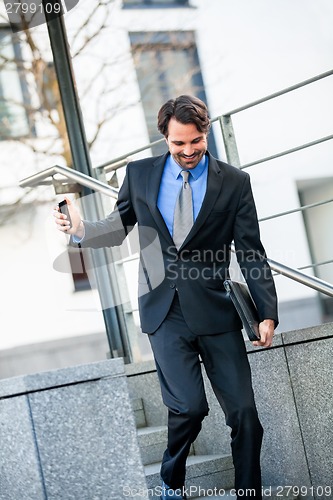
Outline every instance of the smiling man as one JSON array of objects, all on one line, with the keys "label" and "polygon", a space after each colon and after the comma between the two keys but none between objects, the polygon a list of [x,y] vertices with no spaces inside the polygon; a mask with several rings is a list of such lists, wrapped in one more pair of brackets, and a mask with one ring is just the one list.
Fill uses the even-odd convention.
[{"label": "smiling man", "polygon": [[204,156],[207,149],[207,134],[203,133],[199,133],[195,125],[190,123],[185,125],[173,118],[171,118],[169,122],[166,138],[170,153],[179,166],[184,169],[191,169],[195,168]]},{"label": "smiling man", "polygon": [[[124,182],[120,190],[116,210],[103,220],[96,222],[83,221],[73,204],[69,204],[72,228],[64,215],[54,212],[58,229],[74,236],[74,241],[84,246],[96,247],[120,245],[128,232],[137,223],[140,228],[148,228],[158,236],[164,267],[164,278],[154,287],[154,260],[145,258],[143,250],[150,244],[142,231],[140,241],[141,248],[139,285],[139,308],[142,331],[149,335],[160,383],[163,400],[168,409],[168,440],[161,467],[162,491],[161,500],[185,498],[186,461],[191,445],[200,431],[202,422],[209,410],[202,377],[200,358],[231,430],[231,444],[235,473],[235,490],[240,492],[237,498],[244,498],[244,491],[251,491],[251,498],[261,499],[261,483],[260,454],[263,430],[259,420],[254,399],[249,365],[238,314],[224,289],[223,282],[229,275],[230,245],[234,241],[237,258],[256,304],[260,319],[260,341],[254,342],[255,346],[270,347],[278,320],[275,287],[260,238],[256,211],[248,174],[214,158],[206,149],[210,123],[206,105],[196,97],[183,95],[165,102],[158,114],[158,128],[168,144],[169,152],[162,156],[143,159],[129,164]],[[140,295],[143,280],[148,292]]]}]

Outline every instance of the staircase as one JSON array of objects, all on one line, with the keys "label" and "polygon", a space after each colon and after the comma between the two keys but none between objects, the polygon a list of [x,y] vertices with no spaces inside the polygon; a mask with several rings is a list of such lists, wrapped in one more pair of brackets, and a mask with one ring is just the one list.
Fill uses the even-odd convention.
[{"label": "staircase", "polygon": [[[192,445],[187,463],[187,480],[188,494],[189,498],[198,498],[201,493],[210,492],[210,499],[213,491],[219,491],[223,492],[232,488],[234,479],[234,470],[231,455],[196,455],[194,446]],[[138,398],[133,401],[134,411],[138,433],[138,440],[141,453],[142,462],[145,468],[148,489],[152,492],[148,498],[152,500],[159,500],[159,489],[161,485],[160,473],[161,459],[165,450],[167,441],[167,426],[147,426],[144,411],[143,403],[142,399]]]},{"label": "staircase", "polygon": [[[237,499],[232,489],[234,485],[234,469],[231,455],[197,455],[195,452],[195,442],[191,449],[187,462],[186,485],[188,498],[199,500],[208,499],[213,500],[222,498],[226,500]],[[143,400],[140,398],[134,398],[132,402],[136,423],[138,435],[138,441],[141,454],[142,462],[145,468],[145,472],[149,494],[149,499],[154,500],[160,500],[160,488],[161,484],[160,473],[161,459],[166,448],[167,436],[167,426],[148,426],[145,415]],[[290,492],[286,492],[272,488],[265,488],[265,498],[269,498],[272,500],[281,500],[286,499],[295,500],[299,498]]]},{"label": "staircase", "polygon": [[[246,343],[259,414],[265,431],[262,451],[264,498],[277,499],[296,499],[297,488],[301,491],[299,498],[303,500],[316,500],[332,498],[333,470],[333,449],[331,441],[327,437],[327,429],[331,429],[333,389],[332,359],[333,345],[333,322],[283,333],[276,336],[272,349],[255,349],[250,342]],[[194,444],[188,460],[187,486],[190,498],[206,497],[211,498],[233,498],[233,469],[230,454],[230,431],[225,425],[225,419],[204,370],[203,377],[210,411]],[[146,361],[141,363],[125,365],[127,384],[133,407],[143,462],[145,467],[148,487],[156,488],[161,485],[159,475],[160,463],[167,441],[166,427],[167,411],[163,404],[154,361]],[[214,493],[221,488],[227,493],[219,496]],[[149,498],[156,499],[151,489]],[[292,485],[288,488],[281,489],[285,485]],[[267,374],[263,385],[263,375]]]}]

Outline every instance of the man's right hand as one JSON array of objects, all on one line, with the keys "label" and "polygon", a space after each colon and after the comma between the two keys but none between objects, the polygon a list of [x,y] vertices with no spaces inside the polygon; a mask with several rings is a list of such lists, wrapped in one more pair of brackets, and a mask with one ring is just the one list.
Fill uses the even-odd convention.
[{"label": "man's right hand", "polygon": [[70,229],[69,226],[70,224],[65,214],[60,213],[58,205],[55,209],[54,214],[55,220],[58,230],[67,234],[75,235],[79,239],[84,236],[84,225],[79,212],[73,203],[66,196],[65,199],[67,202],[68,208],[72,223],[72,227]]}]

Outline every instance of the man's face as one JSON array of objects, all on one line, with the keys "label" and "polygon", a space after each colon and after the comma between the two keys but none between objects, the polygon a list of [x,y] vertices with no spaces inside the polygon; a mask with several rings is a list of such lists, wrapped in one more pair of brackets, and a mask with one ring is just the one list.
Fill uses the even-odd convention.
[{"label": "man's face", "polygon": [[197,166],[207,150],[207,134],[198,131],[195,124],[183,124],[179,122],[174,118],[171,118],[168,127],[168,135],[166,138],[170,153],[174,159],[182,169],[191,169]]}]

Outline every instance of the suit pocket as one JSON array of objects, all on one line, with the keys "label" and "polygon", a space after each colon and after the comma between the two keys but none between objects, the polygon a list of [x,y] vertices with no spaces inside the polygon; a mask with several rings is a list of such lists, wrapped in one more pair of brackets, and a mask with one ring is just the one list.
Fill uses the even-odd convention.
[{"label": "suit pocket", "polygon": [[224,284],[224,280],[220,279],[214,279],[214,278],[206,281],[206,287],[212,289],[225,291]]},{"label": "suit pocket", "polygon": [[209,216],[216,217],[226,218],[227,217],[232,213],[232,210],[219,210],[215,209],[217,210],[212,210],[209,215]]}]

